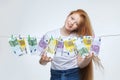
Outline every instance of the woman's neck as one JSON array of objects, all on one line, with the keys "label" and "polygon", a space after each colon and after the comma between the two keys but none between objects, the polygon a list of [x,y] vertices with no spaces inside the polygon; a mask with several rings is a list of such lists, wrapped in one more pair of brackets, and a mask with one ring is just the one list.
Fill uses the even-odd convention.
[{"label": "woman's neck", "polygon": [[63,27],[60,29],[60,33],[64,36],[68,36],[72,33],[64,28],[66,27]]}]

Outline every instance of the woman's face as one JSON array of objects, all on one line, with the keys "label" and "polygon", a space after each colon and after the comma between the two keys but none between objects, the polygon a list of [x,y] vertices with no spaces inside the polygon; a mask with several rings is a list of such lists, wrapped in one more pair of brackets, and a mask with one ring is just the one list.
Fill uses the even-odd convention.
[{"label": "woman's face", "polygon": [[77,29],[79,25],[82,20],[82,19],[79,14],[76,13],[72,13],[74,14],[68,16],[65,22],[65,29],[68,31],[73,32],[71,31],[77,30]]}]

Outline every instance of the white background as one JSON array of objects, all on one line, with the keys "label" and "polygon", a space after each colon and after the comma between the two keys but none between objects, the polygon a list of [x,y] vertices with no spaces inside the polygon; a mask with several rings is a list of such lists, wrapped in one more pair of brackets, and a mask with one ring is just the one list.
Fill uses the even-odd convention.
[{"label": "white background", "polygon": [[[48,31],[58,28],[62,27],[66,18],[70,11],[75,10],[80,8],[85,10],[88,13],[91,20],[92,25],[95,32],[96,36],[106,35],[110,35],[119,34],[120,32],[120,15],[119,17],[120,11],[119,7],[120,1],[118,0],[0,0],[0,80],[49,80],[50,74],[49,70],[50,68],[50,64],[46,65],[48,66],[43,66],[39,64],[39,59],[41,58],[37,55],[32,55],[28,54],[21,57],[19,57],[15,55],[11,52],[11,49],[8,43],[8,39],[11,35],[12,34],[20,34],[25,36],[30,34],[31,35],[35,36],[40,37],[45,33]],[[95,80],[120,80],[119,74],[120,70],[120,61],[119,63],[120,57],[120,47],[119,49],[120,41],[120,36],[117,36],[113,37],[103,37],[102,40],[100,55],[101,60],[104,67],[104,71],[99,69],[100,68],[94,67],[94,75]]]}]

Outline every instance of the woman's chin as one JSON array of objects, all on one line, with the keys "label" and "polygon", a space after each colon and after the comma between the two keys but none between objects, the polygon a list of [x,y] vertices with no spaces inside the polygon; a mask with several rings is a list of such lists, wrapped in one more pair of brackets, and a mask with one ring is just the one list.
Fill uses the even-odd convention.
[{"label": "woman's chin", "polygon": [[65,27],[67,31],[71,31],[71,28],[67,27]]},{"label": "woman's chin", "polygon": [[66,28],[67,31],[71,32],[72,30],[70,28]]}]

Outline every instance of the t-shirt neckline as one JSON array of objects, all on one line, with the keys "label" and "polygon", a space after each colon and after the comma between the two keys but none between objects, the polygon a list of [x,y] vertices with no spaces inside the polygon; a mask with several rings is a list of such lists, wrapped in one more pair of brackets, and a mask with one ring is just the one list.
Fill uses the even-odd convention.
[{"label": "t-shirt neckline", "polygon": [[59,33],[61,37],[70,37],[76,34],[73,33],[69,34],[71,35],[66,36],[62,35],[61,32],[61,28],[59,28]]}]

